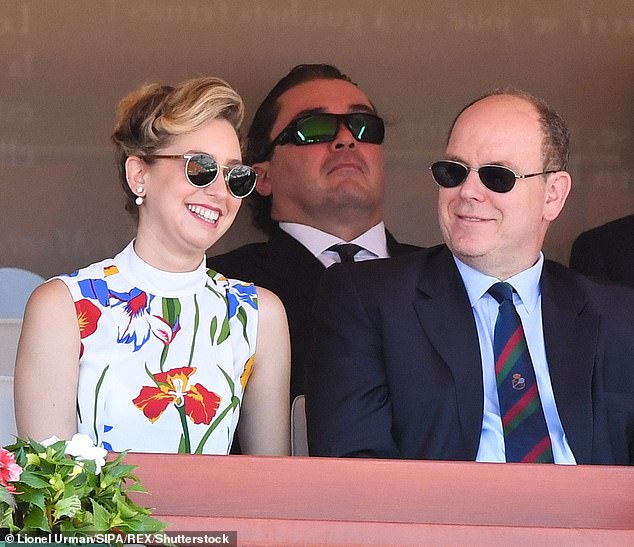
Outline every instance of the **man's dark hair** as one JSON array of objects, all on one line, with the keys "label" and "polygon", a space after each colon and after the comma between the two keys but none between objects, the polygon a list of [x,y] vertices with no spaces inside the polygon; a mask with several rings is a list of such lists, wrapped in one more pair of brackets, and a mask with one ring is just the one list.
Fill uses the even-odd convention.
[{"label": "man's dark hair", "polygon": [[[270,149],[271,139],[271,130],[277,119],[280,109],[279,98],[287,91],[303,83],[315,80],[341,80],[357,85],[350,78],[333,65],[323,64],[300,64],[291,69],[289,73],[279,80],[260,105],[255,114],[248,133],[246,142],[245,159],[249,165],[268,160],[274,151]],[[272,196],[262,196],[256,192],[251,193],[250,203],[253,215],[253,224],[258,228],[269,234],[278,223],[271,218]]]},{"label": "man's dark hair", "polygon": [[448,141],[459,117],[469,108],[478,102],[492,96],[507,95],[523,99],[533,105],[539,116],[543,136],[542,151],[543,170],[568,170],[570,139],[569,128],[560,114],[551,107],[546,101],[520,89],[510,87],[495,89],[484,94],[471,102],[462,109],[454,119],[449,130]]}]

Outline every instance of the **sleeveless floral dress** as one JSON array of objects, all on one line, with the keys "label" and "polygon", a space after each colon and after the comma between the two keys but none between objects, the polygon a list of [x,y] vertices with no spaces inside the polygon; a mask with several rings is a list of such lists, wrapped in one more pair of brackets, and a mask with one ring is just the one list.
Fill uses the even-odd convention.
[{"label": "sleeveless floral dress", "polygon": [[140,260],[131,243],[114,258],[95,263],[72,274],[57,277],[67,285],[75,302],[81,339],[77,409],[78,432],[90,435],[97,444],[109,450],[147,452],[228,454],[237,424],[243,393],[253,365],[258,318],[256,289],[253,284],[228,279],[201,264],[196,271],[184,273],[169,273],[154,268]]}]

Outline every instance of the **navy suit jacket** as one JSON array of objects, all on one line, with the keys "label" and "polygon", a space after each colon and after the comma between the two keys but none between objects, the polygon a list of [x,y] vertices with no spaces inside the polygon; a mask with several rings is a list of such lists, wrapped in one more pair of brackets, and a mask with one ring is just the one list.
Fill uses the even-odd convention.
[{"label": "navy suit jacket", "polygon": [[613,221],[582,233],[573,243],[570,260],[570,267],[582,273],[601,279],[609,280],[616,283],[634,287],[634,214]]},{"label": "navy suit jacket", "polygon": [[[316,308],[317,345],[314,358],[307,371],[306,394],[309,446],[311,455],[454,460],[474,460],[477,453],[483,418],[483,391],[481,362],[474,316],[461,278],[450,251],[443,245],[393,259],[332,267],[324,274]],[[625,287],[601,285],[554,262],[545,261],[541,280],[544,339],[555,400],[567,439],[578,463],[629,464],[634,463],[634,291]]]},{"label": "navy suit jacket", "polygon": [[[304,375],[305,365],[310,356],[313,337],[313,302],[325,267],[306,247],[278,227],[274,230],[268,242],[248,244],[226,254],[210,257],[207,262],[208,266],[228,277],[250,281],[275,293],[284,304],[288,319],[291,342],[291,386],[290,390],[291,402],[295,396],[304,393]],[[398,243],[389,232],[386,232],[387,246],[391,256],[397,256],[420,249],[418,247]]]}]

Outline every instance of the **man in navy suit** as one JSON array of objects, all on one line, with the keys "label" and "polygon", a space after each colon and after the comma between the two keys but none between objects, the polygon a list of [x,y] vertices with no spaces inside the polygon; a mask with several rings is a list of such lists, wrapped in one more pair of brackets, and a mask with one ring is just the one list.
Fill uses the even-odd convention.
[{"label": "man in navy suit", "polygon": [[309,358],[313,332],[312,310],[314,298],[321,276],[327,267],[342,260],[333,246],[344,243],[356,245],[353,260],[362,261],[399,255],[419,248],[398,243],[385,228],[383,221],[384,190],[383,123],[366,94],[344,74],[330,64],[297,65],[275,85],[256,112],[247,137],[246,161],[258,171],[257,189],[253,196],[255,224],[270,236],[267,242],[250,244],[223,255],[211,257],[207,265],[227,276],[252,281],[277,293],[286,308],[291,340],[291,399],[304,392],[304,367]]},{"label": "man in navy suit", "polygon": [[[539,409],[545,438],[551,446],[551,461],[558,463],[632,464],[634,460],[634,292],[624,287],[600,285],[544,258],[541,249],[549,225],[560,214],[572,185],[567,165],[569,132],[563,119],[541,100],[518,90],[500,90],[484,96],[463,109],[452,125],[445,158],[430,167],[439,188],[438,213],[445,244],[387,261],[335,266],[324,274],[316,312],[317,345],[314,359],[307,370],[306,389],[309,448],[312,455],[490,461],[540,461],[508,457],[507,416],[502,417],[497,364],[513,363],[512,354],[499,354],[495,348],[502,306],[489,289],[502,281],[512,288],[512,302],[531,365],[538,405],[525,409],[527,416]],[[516,374],[504,389],[524,389],[524,378]]]},{"label": "man in navy suit", "polygon": [[615,220],[582,233],[578,237],[573,244],[570,259],[570,268],[593,277],[632,287],[634,287],[634,214]]}]

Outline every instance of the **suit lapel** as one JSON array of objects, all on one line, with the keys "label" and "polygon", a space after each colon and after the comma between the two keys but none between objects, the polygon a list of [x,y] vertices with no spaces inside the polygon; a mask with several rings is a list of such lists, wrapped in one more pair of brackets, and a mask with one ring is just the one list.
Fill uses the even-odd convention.
[{"label": "suit lapel", "polygon": [[465,288],[450,253],[444,245],[428,254],[418,284],[418,297],[413,303],[424,333],[440,356],[450,369],[454,378],[460,423],[467,448],[472,457],[476,456],[482,426],[483,400],[482,370],[477,332],[473,314]]},{"label": "suit lapel", "polygon": [[591,463],[593,431],[592,396],[592,378],[598,337],[599,317],[586,308],[587,300],[583,293],[579,290],[573,280],[563,274],[563,269],[558,272],[546,262],[542,276],[542,308],[545,345],[553,391],[559,415],[570,446],[578,463],[584,464]]},{"label": "suit lapel", "polygon": [[[316,287],[325,268],[301,243],[279,228],[276,228],[268,242],[261,246],[259,253],[262,267],[266,269],[270,278],[287,282],[292,279],[292,284],[298,287]],[[289,273],[289,268],[293,270],[292,274]]]},{"label": "suit lapel", "polygon": [[419,248],[415,246],[406,244],[402,244],[397,241],[387,229],[386,232],[386,241],[387,247],[390,257],[398,256],[412,252],[415,250],[419,250]]}]

